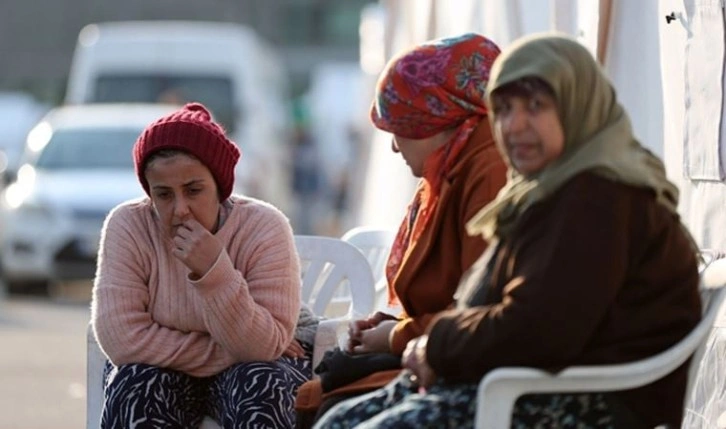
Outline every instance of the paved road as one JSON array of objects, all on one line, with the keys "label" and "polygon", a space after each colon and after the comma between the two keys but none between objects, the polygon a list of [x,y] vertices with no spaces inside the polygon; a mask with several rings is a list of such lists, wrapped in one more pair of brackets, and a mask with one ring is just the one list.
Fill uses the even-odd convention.
[{"label": "paved road", "polygon": [[85,331],[90,313],[87,303],[54,303],[44,298],[10,296],[3,299],[0,294],[0,429],[77,429],[85,427]]}]

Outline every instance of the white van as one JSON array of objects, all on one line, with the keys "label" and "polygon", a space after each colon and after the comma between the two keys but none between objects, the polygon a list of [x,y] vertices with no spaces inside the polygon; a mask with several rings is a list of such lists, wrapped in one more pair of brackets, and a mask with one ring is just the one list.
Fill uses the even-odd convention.
[{"label": "white van", "polygon": [[242,150],[243,155],[237,170],[237,191],[269,201],[285,211],[289,202],[288,77],[274,50],[251,29],[241,25],[228,23],[184,21],[132,21],[91,24],[83,28],[79,35],[70,71],[65,103],[71,104],[105,102],[150,102],[179,103],[198,100],[210,108],[216,120],[222,123]]}]

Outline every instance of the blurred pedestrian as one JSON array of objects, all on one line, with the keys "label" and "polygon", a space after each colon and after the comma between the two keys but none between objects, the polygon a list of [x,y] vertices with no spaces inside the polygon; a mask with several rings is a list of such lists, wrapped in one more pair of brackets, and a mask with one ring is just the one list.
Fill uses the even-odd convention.
[{"label": "blurred pedestrian", "polygon": [[303,101],[299,99],[294,102],[293,109],[293,138],[292,161],[293,170],[291,187],[294,193],[295,201],[295,219],[294,228],[297,233],[316,235],[318,219],[322,212],[321,204],[322,178],[322,167],[318,151],[309,128],[308,114]]}]

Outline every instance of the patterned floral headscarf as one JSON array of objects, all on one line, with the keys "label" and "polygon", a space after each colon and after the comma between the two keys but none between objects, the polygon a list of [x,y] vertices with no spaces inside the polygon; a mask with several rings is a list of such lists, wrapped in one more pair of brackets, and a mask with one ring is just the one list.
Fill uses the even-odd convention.
[{"label": "patterned floral headscarf", "polygon": [[405,259],[421,235],[437,206],[441,182],[454,164],[473,131],[487,114],[485,101],[487,84],[491,67],[500,50],[492,41],[478,34],[468,33],[460,36],[433,40],[404,51],[389,62],[378,81],[374,100],[371,110],[371,120],[377,128],[405,138],[420,139],[431,137],[443,131],[455,129],[450,141],[432,154],[425,162],[423,176],[396,237],[387,264],[386,271],[389,287],[389,302],[396,302],[393,284]]}]

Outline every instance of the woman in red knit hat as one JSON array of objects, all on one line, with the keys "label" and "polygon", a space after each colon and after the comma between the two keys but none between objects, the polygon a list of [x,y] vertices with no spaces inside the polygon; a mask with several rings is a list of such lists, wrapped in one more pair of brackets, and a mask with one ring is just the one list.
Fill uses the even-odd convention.
[{"label": "woman in red knit hat", "polygon": [[310,377],[310,343],[293,339],[300,306],[300,269],[289,222],[282,213],[270,205],[256,200],[232,195],[234,168],[241,154],[201,104],[192,103],[150,125],[137,140],[133,152],[137,177],[149,197],[124,203],[112,210],[104,225],[93,294],[92,321],[95,337],[109,360],[105,373],[104,404],[101,427],[198,427],[205,415],[210,415],[224,427],[293,427],[294,421],[293,397],[298,386]]}]

